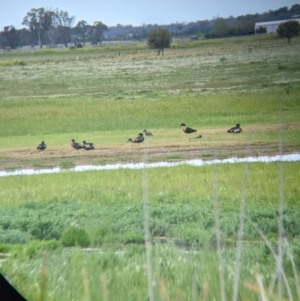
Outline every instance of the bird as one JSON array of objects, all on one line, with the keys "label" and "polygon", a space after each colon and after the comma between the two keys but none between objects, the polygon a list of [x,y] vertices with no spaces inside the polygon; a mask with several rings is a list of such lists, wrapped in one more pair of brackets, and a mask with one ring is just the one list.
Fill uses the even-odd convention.
[{"label": "bird", "polygon": [[183,123],[182,122],[181,126],[184,133],[189,134],[196,132],[198,131],[195,129],[189,128],[191,127],[185,127],[187,126]]},{"label": "bird", "polygon": [[37,147],[38,150],[42,150],[42,151],[46,149],[47,146],[43,140]]},{"label": "bird", "polygon": [[148,136],[152,136],[154,135],[150,132],[146,130],[144,130],[145,135]]},{"label": "bird", "polygon": [[86,150],[94,150],[95,148],[94,149],[94,144],[91,142],[82,141],[83,145],[81,146]]},{"label": "bird", "polygon": [[228,130],[226,131],[229,133],[241,133],[242,131],[242,127],[241,129],[240,124],[236,124],[236,126],[231,128]]},{"label": "bird", "polygon": [[83,146],[76,142],[75,141],[73,138],[71,141],[71,146],[76,150],[84,148],[83,147]]},{"label": "bird", "polygon": [[134,139],[134,143],[140,143],[144,141],[144,138],[143,133],[139,133],[135,140]]},{"label": "bird", "polygon": [[130,138],[129,138],[127,142],[138,143],[140,143],[144,141],[144,138],[143,133],[139,133],[137,137],[134,139],[136,140],[134,140]]}]

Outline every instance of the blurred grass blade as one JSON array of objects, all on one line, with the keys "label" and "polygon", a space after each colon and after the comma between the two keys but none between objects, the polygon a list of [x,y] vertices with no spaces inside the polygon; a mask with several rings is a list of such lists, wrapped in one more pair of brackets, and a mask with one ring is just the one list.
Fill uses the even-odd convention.
[{"label": "blurred grass blade", "polygon": [[[149,223],[149,204],[148,187],[147,170],[144,166],[143,170],[142,179],[142,200],[143,204],[144,222],[144,236],[146,252],[146,263],[147,271],[148,289],[148,293],[149,301],[154,301],[153,284],[152,264],[151,255],[151,241]],[[143,161],[144,165],[147,163],[148,154],[147,141],[145,141],[144,151],[143,156]]]},{"label": "blurred grass blade", "polygon": [[220,287],[221,301],[226,301],[225,286],[224,264],[223,260],[222,251],[221,234],[220,223],[219,214],[218,193],[218,188],[217,179],[216,168],[214,164],[212,168],[213,170],[213,174],[212,172],[213,178],[212,177],[213,198],[214,211],[215,221],[215,225],[216,243],[217,247],[218,263],[219,279],[220,283]]}]

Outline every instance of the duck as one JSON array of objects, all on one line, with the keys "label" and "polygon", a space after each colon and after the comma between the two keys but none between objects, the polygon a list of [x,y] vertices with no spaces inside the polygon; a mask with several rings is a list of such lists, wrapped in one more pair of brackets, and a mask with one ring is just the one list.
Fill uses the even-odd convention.
[{"label": "duck", "polygon": [[147,136],[152,136],[154,135],[150,132],[146,130],[144,130],[144,134]]},{"label": "duck", "polygon": [[228,130],[226,131],[229,133],[241,133],[242,131],[242,127],[241,129],[240,124],[236,124],[236,126],[231,128]]},{"label": "duck", "polygon": [[37,147],[38,150],[42,150],[42,151],[46,149],[47,147],[47,146],[43,140]]},{"label": "duck", "polygon": [[84,148],[83,147],[83,146],[76,142],[75,141],[73,138],[71,141],[71,146],[76,150]]},{"label": "duck", "polygon": [[181,126],[184,133],[189,134],[196,132],[197,132],[197,130],[189,127],[185,127],[187,126],[183,123],[182,122]]},{"label": "duck", "polygon": [[144,138],[143,133],[139,133],[135,140],[134,139],[134,143],[140,143],[144,141]]},{"label": "duck", "polygon": [[138,143],[140,143],[144,141],[144,138],[143,133],[139,133],[137,137],[136,137],[134,141],[132,138],[129,138],[127,142]]},{"label": "duck", "polygon": [[94,149],[94,144],[91,142],[82,141],[82,147],[86,150],[94,150],[95,148]]}]

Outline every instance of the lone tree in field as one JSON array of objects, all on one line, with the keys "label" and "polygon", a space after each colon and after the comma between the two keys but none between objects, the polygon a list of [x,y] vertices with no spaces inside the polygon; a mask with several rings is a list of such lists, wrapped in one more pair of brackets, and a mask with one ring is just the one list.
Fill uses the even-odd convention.
[{"label": "lone tree in field", "polygon": [[286,37],[288,40],[289,45],[291,42],[291,38],[295,36],[299,35],[300,27],[300,26],[299,22],[295,20],[291,20],[280,24],[277,30],[278,35],[282,37]]},{"label": "lone tree in field", "polygon": [[163,56],[163,50],[166,48],[170,48],[170,46],[172,39],[170,34],[168,30],[160,28],[152,30],[148,36],[147,42],[149,47],[157,50],[157,55],[160,55],[160,52]]}]

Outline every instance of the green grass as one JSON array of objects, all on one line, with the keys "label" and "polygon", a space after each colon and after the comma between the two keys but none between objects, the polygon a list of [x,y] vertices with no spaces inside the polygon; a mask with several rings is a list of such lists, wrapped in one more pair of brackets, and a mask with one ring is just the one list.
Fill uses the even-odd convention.
[{"label": "green grass", "polygon": [[[148,161],[166,160],[177,161],[189,158],[188,149],[197,152],[196,157],[209,160],[229,156],[236,147],[238,156],[259,155],[262,147],[273,154],[279,153],[280,142],[284,153],[299,152],[300,80],[299,64],[295,59],[298,54],[300,39],[294,38],[291,46],[272,35],[226,39],[187,41],[174,41],[171,49],[165,51],[164,57],[159,57],[143,43],[139,44],[83,48],[79,50],[51,49],[23,52],[0,53],[0,165],[13,169],[46,166],[59,166],[65,170],[59,174],[0,177],[0,249],[1,271],[28,300],[148,300],[147,267],[144,227],[145,207],[149,209],[149,229],[152,246],[152,287],[155,300],[221,300],[216,222],[219,215],[226,300],[232,299],[235,272],[241,200],[246,196],[245,221],[238,299],[257,301],[260,297],[257,279],[262,275],[265,288],[274,300],[279,300],[277,286],[271,291],[267,289],[272,281],[276,263],[262,237],[250,222],[254,222],[277,250],[280,201],[284,201],[283,225],[293,256],[296,269],[300,271],[299,163],[251,163],[247,172],[245,164],[229,164],[199,167],[185,166],[139,170],[116,170],[80,172],[68,172],[69,168],[86,161],[98,164],[110,162],[139,162],[143,160],[144,148],[149,154]],[[286,249],[282,258],[284,267],[294,300],[298,299],[295,274]],[[85,139],[95,142],[96,151],[87,153],[69,150],[72,137],[80,142]],[[155,134],[143,145],[126,144],[128,137],[133,138],[145,128]],[[189,140],[180,130],[181,122],[198,129],[203,136],[200,141]],[[242,124],[243,132],[238,135],[228,135],[225,130],[238,122]],[[45,152],[37,153],[35,147],[42,139],[49,145]],[[283,297],[292,301],[284,285]],[[278,124],[282,125],[282,132],[278,131]]]},{"label": "green grass", "polygon": [[[109,293],[109,299],[118,300],[131,297],[146,300],[147,282],[143,242],[142,171],[121,170],[119,171],[87,172],[81,173],[67,172],[63,174],[1,178],[1,218],[0,227],[6,231],[0,231],[0,240],[7,242],[1,248],[12,255],[2,263],[2,271],[10,276],[12,282],[16,281],[17,287],[28,298],[38,301],[38,293],[30,283],[39,283],[41,265],[46,267],[47,280],[46,293],[50,301],[73,298],[87,292],[84,277],[87,277],[89,284],[88,292],[93,300],[100,294]],[[198,289],[193,293],[200,297],[204,294],[203,286],[207,284],[208,296],[218,297],[218,286],[217,259],[214,252],[216,247],[214,229],[215,225],[213,205],[213,168],[209,166],[199,167],[182,166],[174,168],[147,169],[150,217],[150,229],[153,245],[153,268],[156,285],[154,289],[159,300],[165,300],[161,295],[163,291],[171,296],[181,294],[189,299],[192,293],[192,283],[196,281]],[[256,163],[249,166],[246,201],[246,216],[254,221],[269,238],[277,237],[278,227],[278,204],[280,167],[278,163]],[[244,164],[229,165],[220,165],[216,167],[220,218],[224,248],[223,257],[226,263],[225,274],[228,285],[227,296],[232,294],[231,286],[232,280],[230,276],[235,266],[235,243],[239,220],[239,205],[243,191],[243,182]],[[241,283],[241,294],[252,300],[258,299],[255,293],[251,293],[242,285],[245,281],[254,282],[253,271],[263,272],[265,282],[271,281],[272,270],[274,266],[270,253],[253,227],[246,221],[245,226]],[[297,240],[300,235],[299,214],[299,186],[297,180],[299,176],[299,163],[284,163],[284,174],[285,214],[284,218],[285,228],[293,248],[297,248]],[[62,248],[70,227],[75,227],[89,234],[88,246],[94,248],[89,251],[85,251],[78,248]],[[107,288],[99,287],[97,280],[101,276],[102,281],[107,281]],[[290,263],[285,259],[287,272],[292,277],[288,269]],[[45,238],[49,244],[43,243]]]},{"label": "green grass", "polygon": [[[142,99],[138,100],[124,100],[114,101],[97,99],[97,97],[91,97],[44,99],[29,99],[25,101],[21,99],[2,100],[0,106],[2,113],[0,135],[3,142],[7,147],[11,147],[8,141],[19,140],[21,146],[29,146],[37,136],[54,139],[58,134],[62,136],[60,141],[56,141],[53,145],[61,143],[65,136],[83,135],[88,133],[109,136],[105,139],[114,140],[113,136],[126,133],[126,138],[134,130],[139,129],[139,132],[144,128],[171,130],[178,129],[182,121],[199,129],[226,127],[235,123],[238,119],[242,125],[246,124],[250,127],[259,124],[277,124],[279,119],[278,110],[283,107],[283,123],[298,122],[300,103],[296,88],[292,90],[290,94],[286,94],[285,91],[256,92],[228,95],[207,95],[184,97],[166,97],[155,100]],[[22,136],[26,141],[22,142]]]},{"label": "green grass", "polygon": [[[82,201],[88,204],[106,204],[111,203],[131,204],[140,203],[142,198],[142,170],[133,170],[122,169],[113,171],[69,172],[58,174],[27,176],[0,177],[2,206],[18,206],[29,201],[48,202],[54,199],[61,200]],[[151,169],[147,170],[149,189],[149,201],[156,203],[195,204],[199,202],[203,204],[211,204],[212,182],[212,170],[210,166],[197,167],[185,166]],[[270,204],[278,197],[279,189],[279,164],[252,163],[250,167],[248,188],[249,202],[255,206],[260,203]],[[221,202],[232,208],[241,198],[244,168],[244,164],[217,165],[218,184],[223,188],[219,195]],[[290,205],[298,205],[297,196],[300,192],[297,182],[299,174],[299,163],[284,163],[285,169],[285,188],[288,196],[285,201]]]}]

